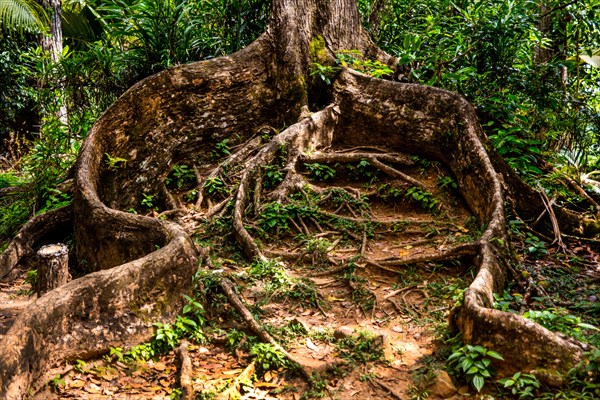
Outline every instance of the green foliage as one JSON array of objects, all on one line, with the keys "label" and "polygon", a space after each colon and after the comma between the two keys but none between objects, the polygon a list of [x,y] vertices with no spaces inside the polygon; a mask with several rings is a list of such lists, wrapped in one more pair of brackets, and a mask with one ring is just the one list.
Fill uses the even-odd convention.
[{"label": "green foliage", "polygon": [[295,217],[295,210],[288,205],[284,205],[278,202],[271,202],[263,205],[259,219],[259,225],[266,230],[272,230],[275,226],[280,231],[285,231],[289,229],[288,219]]},{"label": "green foliage", "polygon": [[230,139],[226,138],[216,144],[214,150],[211,151],[211,156],[213,159],[217,159],[231,154],[229,144],[229,140]]},{"label": "green foliage", "polygon": [[593,330],[599,331],[597,327],[582,322],[580,317],[569,314],[564,310],[558,309],[546,309],[541,311],[533,310],[526,311],[523,316],[528,319],[532,320],[548,329],[555,331],[558,331],[571,336],[579,340],[585,341],[585,336],[583,333],[582,329]]},{"label": "green foliage", "polygon": [[369,60],[364,58],[364,56],[360,51],[354,50],[345,50],[336,54],[336,63],[344,67],[348,67],[376,78],[389,77],[393,75],[394,71],[386,65],[378,61]]},{"label": "green foliage", "polygon": [[352,365],[363,364],[380,360],[383,358],[383,342],[382,337],[367,331],[359,331],[356,334],[339,339],[335,344],[341,357],[347,361]]},{"label": "green foliage", "polygon": [[147,209],[151,210],[155,209],[154,199],[154,195],[150,195],[145,193],[142,193],[142,196],[141,205]]},{"label": "green foliage", "polygon": [[187,338],[203,344],[206,340],[202,330],[206,323],[206,320],[204,308],[196,298],[184,295],[186,302],[181,314],[177,316],[176,320],[173,324],[165,323],[155,323],[154,326],[156,330],[150,342],[145,343],[135,346],[122,355],[122,349],[116,348],[110,351],[118,357],[135,360],[139,359],[146,360],[175,349],[182,338]]},{"label": "green foliage", "polygon": [[545,242],[529,232],[526,232],[526,236],[524,240],[526,246],[526,252],[536,258],[539,258],[544,255],[548,254]]},{"label": "green foliage", "polygon": [[322,181],[330,180],[334,178],[336,174],[336,170],[326,165],[321,164],[317,163],[313,163],[309,164],[305,164],[306,169],[309,171],[311,178],[315,180]]},{"label": "green foliage", "polygon": [[284,173],[282,169],[279,165],[273,164],[268,165],[263,167],[265,175],[264,176],[264,187],[267,189],[271,189],[275,188],[283,181],[284,177]]},{"label": "green foliage", "polygon": [[206,180],[203,186],[206,190],[209,195],[218,194],[225,195],[229,192],[227,186],[220,177],[210,177],[206,179]]},{"label": "green foliage", "polygon": [[456,182],[452,177],[448,176],[438,176],[438,180],[437,184],[440,189],[443,189],[449,191],[457,190],[458,186]]},{"label": "green foliage", "polygon": [[448,359],[449,367],[456,377],[465,379],[467,383],[471,384],[479,393],[483,387],[487,379],[491,379],[494,372],[491,365],[492,359],[503,360],[501,355],[494,351],[488,350],[484,347],[479,345],[466,345],[462,346],[458,345],[453,348],[452,353]]},{"label": "green foliage", "polygon": [[265,25],[268,3],[261,0],[250,0],[214,2],[202,2],[162,0],[138,0],[131,2],[120,0],[107,0],[98,10],[105,28],[114,45],[118,45],[132,63],[136,64],[136,73],[142,77],[174,65],[233,52],[250,43],[263,29]]},{"label": "green foliage", "polygon": [[538,160],[535,158],[541,154],[541,146],[543,142],[539,140],[524,138],[522,136],[522,128],[515,126],[504,124],[502,129],[494,129],[493,134],[488,137],[498,153],[503,156],[510,166],[516,171],[525,177],[530,179],[534,176],[541,174],[542,172],[537,166]]},{"label": "green foliage", "polygon": [[123,158],[117,157],[113,157],[107,153],[105,153],[106,158],[105,162],[107,166],[108,169],[112,171],[116,171],[118,169],[126,167],[127,161],[128,160]]},{"label": "green foliage", "polygon": [[311,376],[310,381],[310,389],[302,395],[301,400],[317,399],[324,398],[327,394],[327,388],[328,384],[326,380],[319,374],[316,373]]},{"label": "green foliage", "polygon": [[541,385],[535,375],[522,373],[523,372],[517,372],[511,377],[504,378],[498,381],[502,385],[505,390],[510,390],[510,393],[514,396],[518,396],[519,399],[530,398],[535,398],[535,394]]},{"label": "green foliage", "polygon": [[425,191],[417,186],[413,186],[406,191],[405,196],[410,200],[420,205],[423,209],[428,211],[433,212],[438,210],[440,205],[438,200],[431,192]]},{"label": "green foliage", "polygon": [[327,65],[323,65],[317,62],[313,62],[310,67],[310,76],[313,77],[313,82],[318,79],[328,85],[330,85],[337,74],[340,70],[340,68],[332,66]]},{"label": "green foliage", "polygon": [[194,172],[189,166],[185,165],[175,165],[170,173],[165,180],[165,184],[170,187],[175,187],[179,189],[189,188],[195,185],[196,181],[196,177]]},{"label": "green foliage", "polygon": [[577,149],[587,156],[599,153],[594,145],[598,139],[600,94],[596,89],[600,80],[600,70],[576,61],[600,48],[600,26],[597,22],[598,5],[594,2],[562,3],[554,1],[543,4],[547,9],[541,9],[539,3],[528,0],[516,0],[507,2],[467,1],[392,0],[382,9],[377,10],[378,19],[369,17],[379,4],[374,0],[360,0],[359,5],[365,25],[382,48],[399,58],[397,76],[401,81],[421,83],[459,92],[474,104],[496,148],[506,156],[510,164],[524,177],[540,174],[540,160],[551,158],[560,148]]},{"label": "green foliage", "polygon": [[310,280],[305,278],[298,278],[290,277],[286,272],[282,264],[276,260],[268,260],[266,261],[257,261],[252,264],[248,272],[251,277],[265,281],[265,292],[271,294],[270,298],[277,297],[296,300],[298,302],[306,305],[317,306],[319,299],[318,291]]},{"label": "green foliage", "polygon": [[263,373],[270,370],[276,370],[280,368],[289,368],[289,362],[283,353],[271,344],[265,343],[255,343],[250,349],[250,354],[256,363],[258,370]]},{"label": "green foliage", "polygon": [[25,30],[38,33],[48,31],[49,18],[43,7],[37,2],[30,0],[5,0],[0,3],[0,29],[7,29],[22,32]]}]

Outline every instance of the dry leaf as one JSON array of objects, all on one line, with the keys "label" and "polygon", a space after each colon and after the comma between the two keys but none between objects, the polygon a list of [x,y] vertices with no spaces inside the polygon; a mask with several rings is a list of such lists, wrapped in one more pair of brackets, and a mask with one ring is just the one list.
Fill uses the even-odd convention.
[{"label": "dry leaf", "polygon": [[101,388],[97,385],[93,383],[90,383],[89,386],[85,387],[84,390],[89,393],[92,394],[99,394],[102,392]]},{"label": "dry leaf", "polygon": [[312,341],[309,337],[307,338],[306,339],[306,346],[310,349],[314,351],[316,351],[318,348]]}]

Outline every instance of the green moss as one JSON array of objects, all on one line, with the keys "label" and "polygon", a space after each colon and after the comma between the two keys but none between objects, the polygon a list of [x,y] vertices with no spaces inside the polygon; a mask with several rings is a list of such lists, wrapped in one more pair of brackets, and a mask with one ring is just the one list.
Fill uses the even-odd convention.
[{"label": "green moss", "polygon": [[320,34],[310,42],[310,58],[312,62],[324,65],[327,63],[328,59],[326,50],[326,46],[324,38]]},{"label": "green moss", "polygon": [[306,80],[302,76],[298,76],[295,80],[291,82],[289,87],[284,96],[287,100],[294,101],[306,102],[307,92]]}]

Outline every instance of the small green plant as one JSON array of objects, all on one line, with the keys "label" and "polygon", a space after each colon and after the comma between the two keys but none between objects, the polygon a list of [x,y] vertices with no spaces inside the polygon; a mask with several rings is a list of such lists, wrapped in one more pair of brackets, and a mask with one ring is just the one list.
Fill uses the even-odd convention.
[{"label": "small green plant", "polygon": [[339,339],[335,344],[338,349],[339,355],[352,365],[361,364],[365,364],[369,362],[381,360],[383,357],[383,338],[367,331],[359,331],[356,334]]},{"label": "small green plant", "polygon": [[286,368],[289,366],[289,362],[286,358],[284,354],[271,344],[265,343],[255,343],[250,350],[250,355],[253,357],[259,371],[263,373],[270,370],[275,370],[281,368]]},{"label": "small green plant", "polygon": [[186,165],[175,165],[170,173],[165,180],[165,184],[168,186],[174,186],[178,189],[188,188],[196,183],[196,177],[194,171],[190,167]]},{"label": "small green plant", "polygon": [[[205,326],[205,313],[204,309],[197,299],[184,295],[186,302],[182,311],[173,324],[165,323],[154,323],[156,330],[151,341],[147,343],[143,343],[132,348],[122,356],[125,358],[135,360],[140,359],[146,360],[174,349],[184,337],[191,339],[199,343],[205,343],[205,338],[201,329]],[[115,348],[115,352],[122,351]]]},{"label": "small green plant", "polygon": [[522,373],[523,372],[517,372],[511,377],[504,378],[498,381],[502,385],[505,390],[510,390],[510,393],[514,396],[518,396],[519,399],[530,398],[535,398],[535,393],[541,386],[535,375]]},{"label": "small green plant", "polygon": [[313,77],[313,81],[317,78],[326,84],[331,85],[333,79],[340,70],[340,68],[332,66],[325,65],[315,62],[313,62],[310,67],[310,76]]},{"label": "small green plant", "polygon": [[47,211],[69,205],[72,201],[71,195],[61,192],[60,190],[49,188],[45,194],[45,205],[35,214],[41,214]]},{"label": "small green plant", "polygon": [[246,336],[247,335],[243,332],[236,329],[231,329],[227,332],[226,339],[226,343],[228,348],[232,351],[238,348],[240,344]]},{"label": "small green plant", "polygon": [[466,345],[462,346],[458,345],[453,348],[453,353],[448,357],[449,366],[456,377],[463,378],[479,392],[481,391],[487,379],[491,379],[494,372],[491,365],[492,359],[503,360],[502,356],[496,352],[479,345]]},{"label": "small green plant", "polygon": [[388,198],[395,199],[400,199],[404,194],[403,188],[396,187],[386,183],[380,185],[377,189],[378,196],[385,200],[390,199]]},{"label": "small green plant", "polygon": [[231,154],[229,144],[229,138],[226,138],[216,144],[214,150],[211,151],[211,158],[216,159],[226,156]]},{"label": "small green plant", "polygon": [[128,160],[123,158],[117,157],[113,157],[107,153],[105,153],[106,159],[105,161],[107,165],[109,170],[114,171],[118,170],[117,169],[126,167],[127,161]]},{"label": "small green plant", "polygon": [[327,382],[320,374],[314,373],[310,379],[310,389],[302,395],[301,400],[306,400],[324,398],[327,394]]},{"label": "small green plant", "polygon": [[30,293],[33,293],[35,287],[36,287],[38,279],[38,273],[37,269],[35,269],[27,271],[26,276],[23,283],[30,284],[32,288]]},{"label": "small green plant", "polygon": [[524,241],[526,245],[526,250],[528,254],[536,258],[540,258],[541,256],[549,254],[546,248],[546,243],[538,237],[534,235],[529,232],[526,232],[526,237]]},{"label": "small green plant", "polygon": [[154,195],[150,195],[148,194],[142,193],[142,197],[141,204],[142,206],[148,209],[154,209]]},{"label": "small green plant", "polygon": [[108,356],[109,360],[113,360],[117,361],[122,362],[124,358],[124,354],[123,349],[122,347],[110,347]]},{"label": "small green plant", "polygon": [[217,177],[211,177],[207,178],[203,186],[206,190],[209,195],[218,194],[224,195],[227,194],[228,190],[226,185],[221,178]]},{"label": "small green plant", "polygon": [[73,368],[74,370],[80,373],[86,373],[88,369],[87,364],[84,360],[79,359],[78,358],[73,366]]},{"label": "small green plant", "polygon": [[411,201],[418,203],[424,210],[431,211],[436,211],[439,207],[439,201],[430,191],[426,191],[416,186],[414,186],[409,188],[406,192],[405,196]]},{"label": "small green plant", "polygon": [[497,309],[502,311],[515,313],[517,311],[513,309],[512,310],[511,306],[516,305],[523,305],[522,295],[518,294],[511,295],[508,290],[504,290],[502,295],[495,293],[493,295],[494,299],[494,303],[493,308]]},{"label": "small green plant", "polygon": [[336,174],[336,170],[326,165],[321,164],[317,163],[305,164],[305,166],[310,174],[312,179],[320,181],[330,180],[334,178]]},{"label": "small green plant", "polygon": [[289,218],[293,218],[295,215],[294,209],[288,205],[284,205],[278,202],[271,202],[263,205],[259,218],[259,225],[265,230],[270,230],[277,228],[278,232],[283,232],[289,230]]},{"label": "small green plant", "polygon": [[264,185],[266,189],[271,189],[275,188],[283,181],[284,177],[284,172],[281,167],[275,164],[271,164],[264,167],[263,168],[265,172],[264,178]]},{"label": "small green plant", "polygon": [[363,54],[357,50],[344,50],[336,53],[336,62],[343,67],[348,67],[376,78],[380,78],[386,76],[391,76],[395,73],[391,68],[379,61],[369,60],[365,60]]},{"label": "small green plant", "polygon": [[438,180],[437,184],[440,189],[443,189],[449,191],[457,190],[458,186],[456,182],[452,177],[448,176],[438,176]]},{"label": "small green plant", "polygon": [[409,400],[425,400],[429,398],[429,393],[425,388],[421,388],[417,386],[413,385],[411,385],[408,389],[408,394],[410,395]]},{"label": "small green plant", "polygon": [[60,374],[57,374],[50,382],[51,386],[55,389],[58,390],[62,387],[65,386],[65,381],[62,379]]}]

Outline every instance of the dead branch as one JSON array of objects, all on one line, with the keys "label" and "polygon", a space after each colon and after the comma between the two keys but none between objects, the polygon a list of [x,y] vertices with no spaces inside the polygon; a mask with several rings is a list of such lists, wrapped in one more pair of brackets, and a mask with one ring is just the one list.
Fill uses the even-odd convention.
[{"label": "dead branch", "polygon": [[538,182],[538,185],[544,206],[546,209],[551,220],[554,234],[555,238],[552,244],[556,243],[561,251],[566,252],[566,247],[563,242],[562,239],[559,225],[550,200],[544,190]]}]

